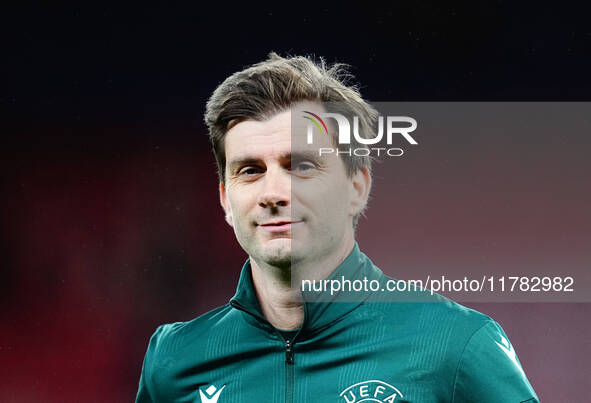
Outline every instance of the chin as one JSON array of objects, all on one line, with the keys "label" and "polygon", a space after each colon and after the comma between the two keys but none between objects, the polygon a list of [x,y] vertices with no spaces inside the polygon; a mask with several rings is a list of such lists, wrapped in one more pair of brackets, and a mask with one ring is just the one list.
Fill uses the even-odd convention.
[{"label": "chin", "polygon": [[291,239],[287,238],[281,238],[268,241],[267,244],[263,246],[263,250],[261,252],[262,260],[271,265],[276,267],[287,268],[291,267]]}]

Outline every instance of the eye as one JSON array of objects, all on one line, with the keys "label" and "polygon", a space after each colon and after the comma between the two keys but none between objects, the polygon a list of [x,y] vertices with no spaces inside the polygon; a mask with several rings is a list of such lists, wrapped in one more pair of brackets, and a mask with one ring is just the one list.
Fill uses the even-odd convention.
[{"label": "eye", "polygon": [[261,168],[252,166],[248,166],[241,168],[238,173],[238,175],[243,175],[250,176],[258,174],[262,172]]},{"label": "eye", "polygon": [[315,164],[309,161],[292,161],[291,165],[291,169],[292,171],[303,172],[316,168]]}]

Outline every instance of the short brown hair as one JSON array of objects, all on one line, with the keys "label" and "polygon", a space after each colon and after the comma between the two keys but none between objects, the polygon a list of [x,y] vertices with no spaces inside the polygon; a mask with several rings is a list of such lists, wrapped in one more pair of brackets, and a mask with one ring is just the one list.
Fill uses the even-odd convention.
[{"label": "short brown hair", "polygon": [[[216,88],[206,105],[205,122],[209,130],[210,139],[216,159],[220,181],[224,182],[225,161],[224,138],[231,125],[246,120],[265,120],[300,101],[315,101],[327,103],[342,103],[349,106],[351,115],[359,116],[359,132],[364,137],[374,137],[373,131],[378,112],[362,98],[356,86],[345,84],[352,77],[345,64],[337,63],[328,67],[322,57],[318,63],[307,57],[300,56],[284,58],[271,51],[268,59],[232,75]],[[367,157],[349,157],[342,153],[349,176],[365,165],[371,171],[371,159]]]},{"label": "short brown hair", "polygon": [[[354,77],[348,71],[348,65],[339,63],[328,66],[322,57],[318,63],[310,57],[298,56],[284,58],[272,51],[266,60],[233,74],[217,87],[207,102],[204,120],[209,130],[209,134],[216,160],[220,182],[225,182],[225,156],[224,141],[227,131],[235,124],[245,120],[254,120],[263,121],[301,101],[315,101],[327,104],[338,104],[347,109],[346,114],[359,117],[359,135],[366,138],[375,137],[375,126],[378,116],[376,109],[364,100],[355,85],[348,85],[348,80]],[[340,154],[344,161],[347,173],[350,177],[361,168],[366,167],[371,175],[371,157]],[[353,139],[351,146],[368,148]],[[357,216],[353,221],[356,225]]]}]

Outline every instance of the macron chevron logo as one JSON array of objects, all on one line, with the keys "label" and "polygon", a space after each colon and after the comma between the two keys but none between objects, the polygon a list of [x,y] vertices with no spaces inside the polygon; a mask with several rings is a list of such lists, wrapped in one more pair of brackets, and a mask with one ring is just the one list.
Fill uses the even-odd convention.
[{"label": "macron chevron logo", "polygon": [[510,344],[506,338],[501,335],[501,340],[502,344],[497,342],[495,342],[499,347],[508,357],[520,371],[525,377],[523,370],[519,364],[517,360],[516,353],[512,345],[510,345]]},{"label": "macron chevron logo", "polygon": [[226,385],[222,386],[219,390],[214,385],[210,385],[205,391],[205,393],[200,389],[199,391],[200,395],[200,399],[201,403],[217,403],[220,395]]}]

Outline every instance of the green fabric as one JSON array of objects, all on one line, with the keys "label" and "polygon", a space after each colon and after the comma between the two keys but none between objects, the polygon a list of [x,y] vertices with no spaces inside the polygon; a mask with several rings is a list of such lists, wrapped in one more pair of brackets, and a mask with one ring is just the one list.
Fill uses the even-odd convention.
[{"label": "green fabric", "polygon": [[[150,340],[144,361],[136,402],[258,403],[263,402],[387,402],[481,402],[538,402],[538,398],[522,371],[521,366],[502,328],[489,317],[437,295],[417,298],[406,296],[395,301],[381,293],[349,294],[305,293],[305,318],[301,329],[291,333],[295,338],[293,346],[287,346],[282,334],[264,318],[253,288],[249,260],[243,266],[236,294],[229,303],[188,322],[168,324],[158,327]],[[354,250],[329,278],[361,279],[365,277],[385,282],[389,279],[361,252],[356,243]]]}]

